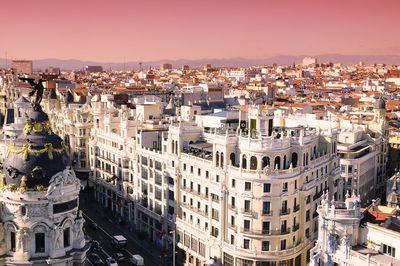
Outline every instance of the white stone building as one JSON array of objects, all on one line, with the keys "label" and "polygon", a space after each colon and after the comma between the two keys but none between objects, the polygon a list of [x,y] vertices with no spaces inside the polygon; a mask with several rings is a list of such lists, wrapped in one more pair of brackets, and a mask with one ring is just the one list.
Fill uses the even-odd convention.
[{"label": "white stone building", "polygon": [[74,172],[68,165],[67,148],[60,138],[52,132],[48,118],[39,106],[35,105],[31,110],[18,137],[6,140],[6,153],[1,174],[0,191],[1,210],[0,215],[0,252],[2,265],[82,265],[86,258],[86,253],[89,248],[83,232],[83,226],[84,220],[79,210],[79,203],[80,181],[76,177]]},{"label": "white stone building", "polygon": [[[302,128],[273,128],[273,109],[265,106],[255,106],[241,111],[240,120],[246,120],[243,129],[236,128],[239,124],[238,116],[234,115],[236,122],[229,121],[230,126],[206,128],[194,123],[196,114],[180,121],[178,117],[162,117],[159,107],[149,104],[132,109],[116,106],[110,96],[103,96],[92,100],[94,126],[92,130],[89,144],[96,198],[103,205],[124,217],[135,229],[146,233],[153,241],[165,244],[172,241],[172,237],[167,233],[175,229],[178,245],[185,253],[187,265],[208,265],[215,262],[227,265],[241,265],[245,263],[260,265],[276,261],[283,263],[306,263],[307,252],[316,236],[316,207],[324,190],[329,189],[331,196],[340,199],[343,190],[339,181],[339,165],[336,150],[337,135],[334,131]],[[208,126],[207,118],[202,117],[203,125]]]},{"label": "white stone building", "polygon": [[310,265],[337,265],[356,266],[363,265],[367,266],[374,265],[400,265],[400,256],[399,252],[400,246],[400,221],[398,217],[398,208],[382,206],[374,203],[364,210],[360,209],[360,199],[358,196],[346,194],[345,201],[333,201],[329,202],[327,195],[318,208],[319,218],[318,239],[314,248],[310,250],[311,260]]}]

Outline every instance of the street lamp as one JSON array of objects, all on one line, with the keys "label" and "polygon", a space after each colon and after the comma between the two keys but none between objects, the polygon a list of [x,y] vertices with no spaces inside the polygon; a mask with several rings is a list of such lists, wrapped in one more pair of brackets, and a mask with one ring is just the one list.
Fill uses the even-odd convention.
[{"label": "street lamp", "polygon": [[173,238],[173,256],[172,254],[173,258],[172,258],[173,260],[173,264],[171,265],[175,266],[175,247],[176,235],[175,230],[171,231],[168,233],[172,234]]}]

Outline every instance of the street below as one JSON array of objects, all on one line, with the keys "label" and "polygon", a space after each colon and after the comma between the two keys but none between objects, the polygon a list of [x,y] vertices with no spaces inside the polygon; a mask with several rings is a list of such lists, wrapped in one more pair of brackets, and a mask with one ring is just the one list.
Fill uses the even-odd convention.
[{"label": "street below", "polygon": [[[161,251],[155,248],[149,247],[150,243],[142,243],[146,241],[137,239],[135,233],[128,228],[121,226],[116,218],[106,217],[103,213],[103,209],[94,200],[91,194],[82,191],[80,198],[80,207],[86,221],[85,224],[85,232],[90,238],[90,239],[98,241],[103,251],[100,251],[95,252],[91,250],[88,255],[96,252],[105,263],[106,257],[111,257],[116,253],[121,253],[125,256],[126,261],[117,264],[123,266],[128,265],[132,265],[129,261],[129,259],[132,255],[137,254],[141,255],[144,259],[145,265],[166,265],[167,261],[161,259]],[[112,246],[112,237],[115,235],[123,235],[127,240],[127,244],[125,249],[121,251]],[[93,222],[97,224],[99,228],[95,229],[89,225]]]}]

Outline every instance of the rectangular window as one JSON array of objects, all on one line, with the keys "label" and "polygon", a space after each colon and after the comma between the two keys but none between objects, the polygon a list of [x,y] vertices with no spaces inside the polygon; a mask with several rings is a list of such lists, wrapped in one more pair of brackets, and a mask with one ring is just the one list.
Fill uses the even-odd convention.
[{"label": "rectangular window", "polygon": [[270,202],[266,201],[264,201],[263,204],[263,214],[270,214]]},{"label": "rectangular window", "polygon": [[206,171],[206,177],[208,180],[209,176],[209,171]]},{"label": "rectangular window", "polygon": [[285,250],[286,248],[286,240],[281,240],[281,250]]},{"label": "rectangular window", "polygon": [[269,251],[269,241],[262,241],[262,251]]},{"label": "rectangular window", "polygon": [[217,221],[219,221],[219,211],[213,208],[212,209],[212,219],[213,219]]},{"label": "rectangular window", "polygon": [[269,183],[264,183],[263,188],[263,192],[265,193],[269,193],[271,188],[271,184]]},{"label": "rectangular window", "polygon": [[287,192],[288,190],[288,183],[286,182],[284,182],[282,188],[282,192]]},{"label": "rectangular window", "polygon": [[45,251],[45,234],[43,233],[36,233],[35,236],[35,252],[38,253],[44,253]]},{"label": "rectangular window", "polygon": [[251,182],[245,182],[245,191],[251,191]]},{"label": "rectangular window", "polygon": [[250,230],[250,220],[244,220],[244,230],[246,231]]},{"label": "rectangular window", "polygon": [[232,188],[235,188],[235,179],[232,179]]},{"label": "rectangular window", "polygon": [[396,255],[396,249],[394,247],[384,244],[383,245],[383,253],[393,257],[397,256]]},{"label": "rectangular window", "polygon": [[270,221],[263,221],[262,224],[262,233],[265,234],[269,234],[270,232]]},{"label": "rectangular window", "polygon": [[64,242],[64,247],[66,247],[70,246],[70,229],[69,227],[65,229],[64,230],[63,234]]},{"label": "rectangular window", "polygon": [[248,239],[244,239],[243,246],[244,249],[249,249],[250,247],[250,240]]},{"label": "rectangular window", "polygon": [[15,252],[16,250],[16,236],[15,232],[10,232],[10,237],[11,247],[11,251]]},{"label": "rectangular window", "polygon": [[219,231],[217,227],[212,226],[211,235],[215,237],[218,237],[219,233]]},{"label": "rectangular window", "polygon": [[249,212],[250,210],[250,200],[245,200],[244,202],[244,206],[245,212]]}]

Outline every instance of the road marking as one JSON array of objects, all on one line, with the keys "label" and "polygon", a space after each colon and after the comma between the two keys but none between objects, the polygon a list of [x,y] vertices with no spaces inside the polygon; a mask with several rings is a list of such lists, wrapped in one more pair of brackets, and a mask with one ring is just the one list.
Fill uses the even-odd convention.
[{"label": "road marking", "polygon": [[[109,237],[112,239],[114,238],[106,232],[102,227],[98,225],[98,228]],[[87,220],[88,219],[93,223],[95,223],[94,220],[92,220],[89,216],[82,212],[85,217],[86,215]]]},{"label": "road marking", "polygon": [[[111,238],[112,241],[113,237],[106,232],[99,224],[98,227],[98,228],[110,238]],[[93,223],[94,223],[94,220],[92,219],[82,211],[82,214],[89,220]],[[124,249],[126,253],[127,253],[131,256],[133,256],[133,255],[130,251],[125,248],[126,249]],[[102,247],[102,251],[107,257],[111,257],[110,255],[105,252],[103,248]]]},{"label": "road marking", "polygon": [[[99,229],[105,233],[109,238],[113,239],[113,237],[106,232],[99,224],[97,224]],[[95,223],[93,219],[92,219],[86,214],[82,211],[82,214],[89,220],[93,223]],[[132,253],[127,249],[126,248],[123,250],[131,256],[133,256],[133,253]],[[135,242],[135,243],[140,245],[141,244],[134,240],[132,241]],[[148,254],[153,255],[145,249],[144,249]],[[109,256],[108,254],[107,256]]]},{"label": "road marking", "polygon": [[[114,238],[110,235],[102,228],[98,225],[98,228],[102,230],[100,231],[104,231],[102,232],[104,233],[109,237],[112,239]],[[82,213],[86,218],[86,219],[90,220],[93,224],[95,222],[87,215],[83,212]],[[104,249],[103,247],[101,250],[107,257],[111,257]]]}]

